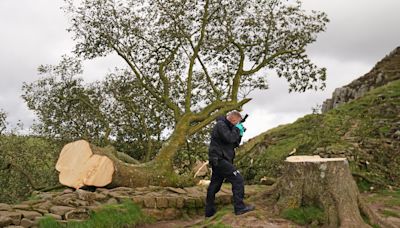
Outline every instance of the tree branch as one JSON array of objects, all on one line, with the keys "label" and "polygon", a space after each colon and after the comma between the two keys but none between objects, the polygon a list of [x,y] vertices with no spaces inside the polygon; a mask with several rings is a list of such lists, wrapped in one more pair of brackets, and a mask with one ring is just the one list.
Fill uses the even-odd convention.
[{"label": "tree branch", "polygon": [[[248,98],[236,103],[238,102],[225,102],[219,101],[218,103],[214,103],[203,109],[203,111],[197,114],[192,118],[192,122],[200,122],[189,129],[189,135],[192,135],[197,132],[217,118],[217,117],[226,113],[229,111],[241,108],[244,104],[248,103],[252,99]],[[215,110],[220,109],[217,111]]]},{"label": "tree branch", "polygon": [[289,54],[293,54],[300,53],[303,51],[301,50],[281,50],[283,51],[279,51],[273,54],[267,58],[265,53],[263,60],[258,66],[253,69],[246,71],[247,70],[243,70],[242,75],[249,75],[253,74],[257,72],[267,65],[269,62],[278,57],[282,55]]},{"label": "tree branch", "polygon": [[185,112],[188,113],[190,112],[191,100],[192,84],[193,72],[194,64],[200,50],[200,48],[203,43],[204,38],[205,34],[205,29],[208,22],[208,12],[209,0],[206,0],[204,7],[204,13],[202,19],[202,23],[200,33],[200,37],[198,42],[193,51],[193,54],[190,59],[189,68],[188,72],[187,85],[185,101]]},{"label": "tree branch", "polygon": [[231,92],[231,100],[233,101],[237,101],[239,88],[240,86],[240,79],[243,74],[243,71],[245,56],[243,48],[240,44],[236,43],[231,37],[231,43],[238,48],[239,53],[240,57],[238,68],[235,75],[232,83]]}]

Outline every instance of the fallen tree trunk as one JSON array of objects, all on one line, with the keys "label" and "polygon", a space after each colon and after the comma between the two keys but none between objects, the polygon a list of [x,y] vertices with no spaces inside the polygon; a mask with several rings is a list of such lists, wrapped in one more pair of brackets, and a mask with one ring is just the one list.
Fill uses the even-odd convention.
[{"label": "fallen tree trunk", "polygon": [[381,225],[385,227],[392,227],[391,224],[387,224],[375,214],[368,207],[362,200],[356,184],[351,174],[346,158],[321,158],[318,156],[293,156],[286,159],[283,174],[276,184],[274,189],[268,193],[276,204],[277,208],[280,213],[285,210],[291,208],[299,208],[307,206],[314,206],[323,210],[325,214],[326,222],[329,227],[369,227],[362,218],[361,213],[368,217],[372,223]]},{"label": "fallen tree trunk", "polygon": [[164,169],[163,164],[159,164],[154,161],[142,164],[133,164],[127,163],[118,159],[116,151],[109,148],[100,148],[90,144],[86,141],[80,140],[68,144],[63,147],[55,168],[59,171],[59,180],[61,184],[78,189],[84,186],[109,187],[115,187],[119,186],[130,187],[138,187],[151,185],[170,186],[175,186],[192,185],[192,180],[185,177],[178,176],[169,169]]}]

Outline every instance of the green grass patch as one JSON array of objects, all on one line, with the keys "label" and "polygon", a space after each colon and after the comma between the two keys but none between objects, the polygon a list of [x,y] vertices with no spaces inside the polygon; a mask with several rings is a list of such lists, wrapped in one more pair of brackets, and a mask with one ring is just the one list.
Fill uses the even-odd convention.
[{"label": "green grass patch", "polygon": [[364,180],[360,180],[356,182],[357,185],[360,192],[366,192],[370,191],[370,190],[372,186],[373,185],[369,182]]},{"label": "green grass patch", "polygon": [[223,224],[222,222],[217,222],[219,223],[209,225],[209,226],[206,227],[210,228],[231,228],[231,226]]},{"label": "green grass patch", "polygon": [[39,227],[42,228],[57,228],[62,226],[54,219],[55,218],[48,216],[46,216],[41,219],[40,219],[39,223]]},{"label": "green grass patch", "polygon": [[319,208],[312,206],[309,206],[305,207],[288,209],[284,210],[281,215],[284,218],[292,221],[300,225],[308,225],[310,224],[321,225],[325,223],[325,215],[323,210]]},{"label": "green grass patch", "polygon": [[380,190],[382,191],[378,191],[371,195],[370,195],[366,198],[367,202],[372,203],[378,203],[378,202],[388,207],[400,206],[400,190],[392,191],[394,190]]},{"label": "green grass patch", "polygon": [[66,224],[62,224],[58,223],[55,219],[50,217],[46,217],[39,222],[39,227],[44,228],[61,228],[65,227],[72,228],[88,228],[92,227],[101,228],[116,228],[136,225],[145,223],[149,223],[153,221],[150,217],[144,215],[138,206],[131,201],[125,201],[120,204],[116,204],[108,205],[104,206],[100,209],[91,213],[89,219],[85,221],[81,222],[71,221]]},{"label": "green grass patch", "polygon": [[400,214],[397,212],[385,209],[382,211],[382,214],[387,217],[393,217],[400,218]]},{"label": "green grass patch", "polygon": [[217,211],[215,215],[200,222],[192,226],[194,228],[206,227],[211,228],[229,228],[230,226],[224,224],[223,221],[222,222],[224,216],[229,213],[232,213],[233,209],[234,208],[230,205],[228,206],[226,206],[219,209],[217,209]]}]

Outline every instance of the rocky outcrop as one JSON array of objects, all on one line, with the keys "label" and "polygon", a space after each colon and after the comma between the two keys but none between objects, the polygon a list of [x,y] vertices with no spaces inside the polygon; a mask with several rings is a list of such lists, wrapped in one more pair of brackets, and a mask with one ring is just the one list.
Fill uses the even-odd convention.
[{"label": "rocky outcrop", "polygon": [[[94,211],[104,205],[119,203],[125,200],[131,200],[142,208],[143,212],[159,220],[166,220],[178,218],[185,214],[190,216],[192,215],[203,214],[204,210],[206,191],[206,186],[199,186],[183,188],[163,187],[149,186],[151,187],[135,188],[120,187],[112,189],[98,188],[93,192],[79,189],[75,191],[70,189],[60,192],[35,192],[33,195],[34,200],[25,201],[17,205],[12,205],[0,203],[0,227],[15,226],[19,226],[27,228],[34,227],[38,227],[39,220],[46,216],[50,216],[62,223],[69,221],[80,221],[88,219],[91,211]],[[216,196],[216,203],[220,205],[230,204],[232,195],[230,188],[223,186],[221,190]],[[246,196],[254,194],[260,187],[246,186]]]},{"label": "rocky outcrop", "polygon": [[398,47],[376,64],[372,70],[368,73],[361,77],[355,80],[349,84],[340,88],[335,89],[331,99],[328,99],[323,103],[321,111],[324,113],[342,104],[361,97],[366,93],[371,90],[386,84],[392,81],[400,79],[400,47]]}]

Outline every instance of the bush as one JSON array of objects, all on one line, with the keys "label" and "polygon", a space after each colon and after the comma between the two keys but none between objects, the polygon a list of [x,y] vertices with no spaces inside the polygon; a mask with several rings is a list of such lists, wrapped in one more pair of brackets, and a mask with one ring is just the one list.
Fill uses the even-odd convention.
[{"label": "bush", "polygon": [[11,203],[16,203],[19,201],[26,200],[32,191],[54,186],[59,184],[58,181],[58,173],[55,169],[55,165],[62,146],[60,142],[53,141],[38,137],[29,136],[1,135],[0,140],[0,202]]}]

